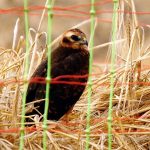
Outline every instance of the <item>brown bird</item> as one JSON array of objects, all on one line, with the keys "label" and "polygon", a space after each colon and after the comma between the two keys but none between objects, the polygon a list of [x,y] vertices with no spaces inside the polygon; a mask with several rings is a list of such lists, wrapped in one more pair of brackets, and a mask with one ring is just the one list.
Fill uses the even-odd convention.
[{"label": "brown bird", "polygon": [[[66,81],[71,84],[68,84],[64,83],[59,84],[59,83],[55,84],[51,83],[50,88],[49,104],[48,119],[51,120],[58,120],[65,114],[71,110],[77,101],[78,101],[84,90],[88,79],[89,58],[88,43],[86,37],[86,35],[80,30],[76,28],[75,29],[71,29],[65,32],[62,37],[60,41],[59,46],[52,52],[51,56],[51,75],[52,81],[63,82],[61,81]],[[36,100],[44,99],[45,98],[46,90],[46,84],[31,82],[30,82],[27,90],[26,103],[33,102]],[[38,78],[36,77],[41,77],[46,78],[47,72],[47,57],[46,59],[42,61],[40,65],[38,66],[31,79]],[[32,115],[38,114],[38,110],[41,114],[44,114],[44,111],[45,101],[35,102],[34,105],[35,109],[32,110],[32,112],[26,114],[27,116]],[[70,83],[72,82],[78,82],[83,83],[82,85],[72,84]],[[83,76],[82,78],[77,76]],[[69,75],[69,78],[66,77]],[[75,78],[75,76],[77,77],[79,78]]]}]

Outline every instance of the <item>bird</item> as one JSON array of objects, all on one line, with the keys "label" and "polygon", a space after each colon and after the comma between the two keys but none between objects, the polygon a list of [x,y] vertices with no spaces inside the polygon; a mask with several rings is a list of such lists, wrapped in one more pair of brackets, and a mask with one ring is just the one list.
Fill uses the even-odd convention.
[{"label": "bird", "polygon": [[[49,96],[49,105],[47,117],[48,120],[52,120],[57,121],[61,118],[66,114],[71,111],[76,103],[80,98],[87,84],[88,79],[89,63],[89,58],[90,56],[88,48],[88,43],[86,35],[80,29],[76,28],[72,29],[70,29],[63,33],[60,40],[58,45],[51,53],[51,65],[50,69],[51,77],[51,81],[55,81],[57,81],[58,83],[54,84],[50,81]],[[48,67],[47,66],[48,60],[47,56],[39,65],[31,77],[31,78],[28,85],[26,96],[26,102],[27,104],[32,102],[34,103],[34,107],[32,111],[26,113],[26,116],[34,115],[39,114],[39,113],[43,115],[44,114],[45,100],[46,88],[46,84],[41,83],[31,82],[34,78],[46,78],[47,76],[47,71]],[[66,82],[71,84],[62,83],[60,85],[59,83],[60,82]],[[72,84],[73,82],[80,83],[82,84]],[[43,99],[42,100],[44,101],[38,101],[39,100]],[[33,102],[37,101],[36,103]]]}]

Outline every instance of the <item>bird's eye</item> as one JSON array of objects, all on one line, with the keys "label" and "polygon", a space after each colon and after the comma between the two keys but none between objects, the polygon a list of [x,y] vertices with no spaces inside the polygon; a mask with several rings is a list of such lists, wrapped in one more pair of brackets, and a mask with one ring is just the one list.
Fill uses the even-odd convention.
[{"label": "bird's eye", "polygon": [[81,39],[79,36],[73,35],[72,34],[71,39],[73,39],[75,41],[80,41]]}]

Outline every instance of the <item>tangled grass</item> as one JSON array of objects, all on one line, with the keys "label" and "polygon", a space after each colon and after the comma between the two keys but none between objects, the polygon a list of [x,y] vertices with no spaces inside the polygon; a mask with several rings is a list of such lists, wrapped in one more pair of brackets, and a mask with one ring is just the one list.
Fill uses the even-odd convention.
[{"label": "tangled grass", "polygon": [[[144,28],[139,26],[135,14],[119,13],[118,18],[118,26],[116,46],[117,52],[116,63],[114,91],[112,113],[113,120],[112,121],[112,131],[113,135],[112,142],[112,149],[131,150],[146,150],[150,149],[150,91],[149,82],[150,78],[149,67],[150,47],[149,45],[145,44],[146,38],[145,40]],[[0,110],[0,147],[7,150],[18,149],[19,144],[21,112],[21,105],[24,83],[23,78],[25,58],[25,54],[24,50],[25,46],[25,41],[22,35],[17,42],[18,33],[16,32],[14,38],[13,45],[11,49],[0,48],[0,53]],[[110,91],[110,79],[111,75],[108,64],[106,64],[105,72],[103,71],[104,67],[99,64],[93,63],[92,86],[91,107],[90,126],[90,140],[89,144],[91,150],[104,150],[108,149],[108,111]],[[81,98],[75,106],[72,112],[69,114],[67,122],[62,119],[57,122],[51,121],[48,122],[48,127],[47,134],[48,138],[47,145],[47,149],[66,150],[81,150],[85,149],[87,132],[86,131],[87,104],[88,88],[87,88]],[[43,134],[42,129],[42,123],[38,121],[40,116],[34,116],[35,126],[27,127],[25,129],[25,149],[42,149],[42,138]],[[35,39],[30,40],[30,59],[29,78],[35,69],[45,56],[46,43],[41,49],[38,46],[38,41],[43,34],[46,38],[46,33],[36,33]],[[119,10],[124,10],[135,11],[133,0],[126,1],[120,0]],[[98,49],[106,45],[109,45],[111,51],[111,42],[103,45],[96,46],[94,50]],[[87,23],[87,21],[76,26],[81,26]],[[17,20],[15,28],[19,28]],[[53,43],[57,43],[59,39],[58,37]]]}]

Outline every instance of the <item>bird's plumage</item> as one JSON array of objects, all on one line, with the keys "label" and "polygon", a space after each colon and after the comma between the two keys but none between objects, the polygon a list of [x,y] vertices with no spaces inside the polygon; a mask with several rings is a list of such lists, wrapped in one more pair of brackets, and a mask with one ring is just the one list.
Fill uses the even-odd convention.
[{"label": "bird's plumage", "polygon": [[[57,81],[77,82],[85,83],[86,84],[88,77],[89,76],[87,76],[83,78],[61,78],[61,76],[70,75],[79,75],[81,76],[88,75],[89,57],[89,53],[87,49],[87,41],[84,33],[78,29],[72,29],[66,32],[65,32],[60,41],[60,43],[58,47],[52,52],[51,57],[51,76],[52,80]],[[59,84],[51,84],[50,87],[49,108],[48,115],[48,119],[53,120],[58,120],[66,113],[70,110],[79,99],[84,90],[86,85],[63,84],[62,84],[57,83]],[[28,87],[26,101],[28,103],[37,100],[43,99],[45,98],[46,90],[46,84],[37,83],[33,83],[31,82]],[[32,76],[32,78],[41,77],[45,78],[47,74],[47,59],[43,60],[36,70]],[[44,108],[45,104],[44,101],[40,101],[42,102],[35,103],[34,106],[42,115],[44,112]],[[26,115],[37,114],[39,113],[35,110],[34,110],[30,113]],[[69,39],[69,38],[73,38],[74,39]]]}]

